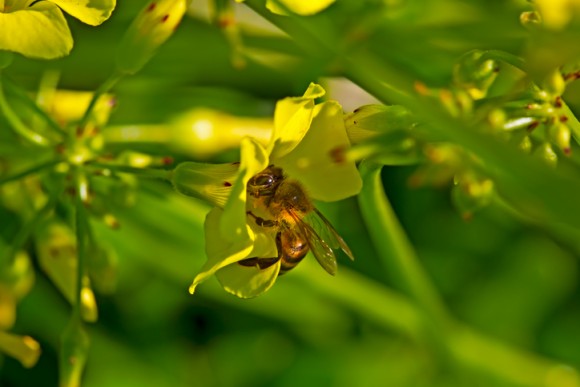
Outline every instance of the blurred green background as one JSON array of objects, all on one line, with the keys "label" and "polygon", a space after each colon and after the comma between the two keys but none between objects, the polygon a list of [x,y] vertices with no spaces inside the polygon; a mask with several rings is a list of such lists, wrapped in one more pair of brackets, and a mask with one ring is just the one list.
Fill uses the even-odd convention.
[{"label": "blurred green background", "polygon": [[[224,292],[213,277],[192,296],[187,293],[188,285],[205,260],[202,221],[210,206],[174,192],[168,183],[146,180],[140,181],[134,205],[113,207],[121,227],[114,231],[95,218],[91,222],[96,238],[114,250],[118,259],[118,286],[114,295],[97,294],[99,320],[88,326],[91,346],[82,386],[533,386],[563,387],[579,385],[573,369],[580,363],[580,312],[578,271],[579,233],[558,225],[531,222],[494,201],[466,222],[452,204],[449,186],[410,188],[409,181],[417,166],[384,167],[381,175],[385,191],[422,265],[453,317],[471,329],[489,345],[464,334],[451,343],[436,324],[420,323],[421,309],[406,295],[398,274],[382,263],[371,241],[356,198],[319,206],[352,248],[356,261],[340,261],[338,277],[332,279],[309,257],[265,294],[255,299],[241,300]],[[118,103],[108,124],[112,127],[161,124],[193,108],[206,107],[241,116],[271,116],[277,99],[301,94],[312,80],[341,75],[328,56],[314,54],[280,33],[266,33],[249,26],[266,23],[243,6],[237,8],[244,45],[252,53],[243,69],[232,65],[231,48],[223,32],[199,16],[208,4],[194,1],[181,26],[142,72],[119,83],[113,90]],[[529,47],[549,44],[549,37],[540,42],[519,24],[519,14],[531,6],[522,1],[453,1],[369,2],[365,5],[339,0],[315,23],[322,38],[338,31],[328,27],[328,18],[344,28],[344,37],[356,27],[365,28],[361,45],[410,77],[437,88],[449,84],[455,60],[471,49],[499,49],[534,60]],[[17,58],[6,74],[32,91],[48,69],[60,73],[60,89],[94,90],[113,70],[115,45],[143,3],[120,1],[111,19],[96,29],[68,18],[76,44],[70,57],[49,62]],[[0,357],[0,386],[57,386],[59,338],[67,323],[71,308],[38,267],[36,282],[32,292],[20,302],[14,332],[29,335],[41,342],[42,354],[37,365],[27,370],[11,357]],[[137,143],[112,145],[175,158],[176,162],[195,159],[195,155],[176,152],[165,144]],[[368,104],[368,97],[329,88],[330,96],[347,106]],[[565,98],[574,111],[580,101],[578,85],[571,85]],[[236,160],[236,149],[209,157],[209,161]],[[532,365],[538,363],[550,371],[543,380],[536,380]],[[15,228],[9,213],[3,213],[2,228]],[[367,10],[393,3],[379,16]],[[520,378],[529,371],[530,379]]]}]

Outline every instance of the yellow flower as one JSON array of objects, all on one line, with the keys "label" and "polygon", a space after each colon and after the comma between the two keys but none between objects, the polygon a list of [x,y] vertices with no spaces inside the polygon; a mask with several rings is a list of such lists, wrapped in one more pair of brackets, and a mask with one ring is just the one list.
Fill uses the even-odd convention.
[{"label": "yellow flower", "polygon": [[72,49],[73,41],[71,33],[61,10],[87,24],[95,26],[100,24],[109,18],[116,4],[116,0],[44,0],[39,1],[29,0],[0,0],[0,50],[4,50],[16,52],[28,57],[46,59],[52,59],[68,55]]},{"label": "yellow flower", "polygon": [[[329,7],[336,0],[266,0],[266,7],[273,13],[282,15],[286,15],[288,10],[296,14],[304,16],[313,15],[322,11]],[[245,0],[235,0],[238,2],[242,2]]]},{"label": "yellow flower", "polygon": [[312,199],[326,201],[336,201],[357,194],[361,187],[361,179],[353,162],[336,162],[332,156],[333,149],[349,147],[349,142],[344,125],[342,107],[334,100],[315,105],[315,99],[324,95],[324,90],[319,85],[311,84],[304,96],[284,99],[278,102],[274,117],[274,129],[270,141],[266,147],[252,138],[245,138],[241,144],[241,161],[239,165],[225,164],[220,165],[185,163],[175,169],[172,180],[177,190],[183,193],[204,198],[217,205],[206,217],[205,228],[207,261],[189,289],[192,294],[198,284],[215,273],[225,290],[239,297],[246,298],[257,296],[270,288],[276,280],[280,267],[280,261],[265,269],[238,265],[238,261],[251,257],[278,257],[275,236],[256,224],[247,214],[247,184],[250,179],[271,165],[282,168],[286,175],[300,181]]}]

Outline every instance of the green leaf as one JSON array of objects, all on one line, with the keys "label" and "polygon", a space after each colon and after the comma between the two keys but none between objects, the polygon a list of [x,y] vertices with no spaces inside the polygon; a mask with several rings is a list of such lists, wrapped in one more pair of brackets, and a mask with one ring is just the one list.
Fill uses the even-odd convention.
[{"label": "green leaf", "polygon": [[44,59],[52,59],[69,55],[73,45],[73,40],[67,23],[60,9],[55,5],[46,1],[41,1],[26,9],[7,13],[0,13],[0,49],[17,52],[28,57]]},{"label": "green leaf", "polygon": [[72,16],[87,24],[94,26],[101,24],[110,17],[116,5],[116,0],[49,0],[53,3],[59,6],[63,10]]}]

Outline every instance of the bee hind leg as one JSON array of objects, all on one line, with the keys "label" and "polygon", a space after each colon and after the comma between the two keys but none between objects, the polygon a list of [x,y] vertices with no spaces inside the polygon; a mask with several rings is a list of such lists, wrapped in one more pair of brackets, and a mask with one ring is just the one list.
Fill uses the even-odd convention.
[{"label": "bee hind leg", "polygon": [[251,267],[257,267],[261,270],[266,269],[277,263],[280,259],[280,257],[263,258],[253,257],[238,261],[237,263],[242,266]]}]

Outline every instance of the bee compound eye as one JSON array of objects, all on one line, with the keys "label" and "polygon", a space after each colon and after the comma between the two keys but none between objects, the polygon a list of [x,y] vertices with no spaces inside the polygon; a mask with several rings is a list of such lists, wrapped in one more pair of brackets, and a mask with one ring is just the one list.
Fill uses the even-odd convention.
[{"label": "bee compound eye", "polygon": [[259,175],[254,177],[253,181],[253,185],[263,187],[267,187],[271,186],[274,182],[274,177],[270,175]]}]

